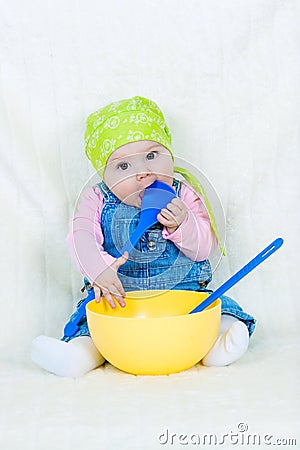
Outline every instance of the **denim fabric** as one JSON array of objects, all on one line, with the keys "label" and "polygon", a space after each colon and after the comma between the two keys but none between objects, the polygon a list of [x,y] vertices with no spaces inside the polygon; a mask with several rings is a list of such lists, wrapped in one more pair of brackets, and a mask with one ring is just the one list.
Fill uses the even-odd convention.
[{"label": "denim fabric", "polygon": [[[168,290],[172,289],[191,290],[197,290],[207,286],[212,277],[211,267],[209,261],[194,262],[183,254],[171,241],[163,238],[162,233],[163,225],[156,223],[144,233],[131,253],[127,262],[119,268],[118,274],[126,292],[130,291],[150,289]],[[122,203],[108,188],[102,181],[99,185],[104,198],[104,204],[101,214],[101,225],[104,237],[104,250],[114,257],[118,257],[121,250],[139,223],[141,209]],[[174,180],[173,186],[179,196],[180,186],[180,180]]]},{"label": "denim fabric", "polygon": [[[142,236],[131,253],[127,262],[119,268],[118,275],[126,292],[140,290],[181,290],[204,291],[211,292],[206,288],[212,278],[212,273],[209,261],[194,262],[183,254],[171,241],[163,238],[162,233],[163,226],[158,223],[147,230]],[[123,203],[109,190],[105,183],[101,182],[99,186],[104,198],[104,205],[101,212],[101,226],[104,238],[103,249],[114,257],[118,257],[121,250],[135,229],[139,221],[140,209]],[[255,319],[244,311],[234,300],[226,296],[221,296],[222,306],[222,314],[229,314],[244,322],[248,326],[249,336],[253,333],[255,326]],[[79,323],[79,331],[70,338],[64,336],[62,340],[67,341],[78,336],[89,335],[86,318]],[[175,179],[173,185],[178,197],[180,190],[180,181]],[[70,320],[77,317],[75,311]],[[85,282],[87,289],[89,285]],[[80,306],[80,301],[76,307]]]},{"label": "denim fabric", "polygon": [[[221,302],[221,313],[224,314],[230,315],[245,323],[248,329],[249,334],[250,338],[253,333],[255,328],[256,320],[253,316],[243,311],[242,307],[234,300],[230,297],[221,294],[220,298]],[[209,293],[214,292],[206,289],[204,291]]]},{"label": "denim fabric", "polygon": [[222,304],[222,309],[221,307],[222,314],[227,314],[235,317],[245,323],[248,329],[249,335],[250,337],[254,331],[256,322],[256,319],[248,313],[244,312],[240,305],[230,297],[224,295],[220,296],[220,297]]}]

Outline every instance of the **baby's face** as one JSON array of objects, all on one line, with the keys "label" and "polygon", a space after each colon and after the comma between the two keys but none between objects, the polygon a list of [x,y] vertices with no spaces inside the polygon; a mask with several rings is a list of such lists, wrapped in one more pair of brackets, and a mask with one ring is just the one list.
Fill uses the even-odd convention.
[{"label": "baby's face", "polygon": [[141,201],[145,188],[152,184],[156,179],[166,183],[171,186],[173,182],[173,161],[170,153],[164,146],[152,141],[138,141],[132,143],[126,144],[116,150],[109,158],[104,173],[104,181],[111,191],[124,203],[130,206],[141,207]]}]

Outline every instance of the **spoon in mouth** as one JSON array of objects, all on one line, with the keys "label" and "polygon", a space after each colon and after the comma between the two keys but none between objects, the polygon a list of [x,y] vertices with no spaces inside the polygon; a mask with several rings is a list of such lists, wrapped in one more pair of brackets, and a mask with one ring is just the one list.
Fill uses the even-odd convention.
[{"label": "spoon in mouth", "polygon": [[166,183],[157,180],[146,188],[142,196],[141,210],[140,219],[137,227],[124,246],[120,251],[120,257],[126,251],[130,254],[136,244],[145,231],[153,225],[158,222],[157,217],[162,208],[164,208],[176,197],[176,193],[174,189]]}]

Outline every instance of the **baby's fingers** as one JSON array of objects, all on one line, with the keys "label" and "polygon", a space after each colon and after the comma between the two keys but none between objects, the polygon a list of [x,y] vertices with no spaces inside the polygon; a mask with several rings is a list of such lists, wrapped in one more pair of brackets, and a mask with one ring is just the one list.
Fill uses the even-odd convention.
[{"label": "baby's fingers", "polygon": [[108,291],[110,290],[102,289],[103,296],[104,296],[106,300],[109,304],[111,307],[112,308],[114,309],[116,306],[115,302],[110,292]]},{"label": "baby's fingers", "polygon": [[123,288],[122,284],[118,278],[114,283],[113,290],[111,290],[111,294],[113,295],[120,305],[121,307],[125,307],[126,305],[125,300],[124,302],[124,297],[126,297],[126,294]]},{"label": "baby's fingers", "polygon": [[94,285],[95,301],[98,303],[100,303],[101,299],[101,291],[99,287],[95,286]]},{"label": "baby's fingers", "polygon": [[129,255],[127,251],[125,251],[124,254],[123,254],[118,258],[116,260],[113,265],[114,265],[114,266],[116,270],[117,271],[119,267],[127,262],[128,258]]},{"label": "baby's fingers", "polygon": [[157,217],[157,219],[162,225],[167,226],[170,224],[170,219],[168,219],[162,215],[162,213],[160,212]]},{"label": "baby's fingers", "polygon": [[[119,292],[119,291],[115,285],[114,285],[109,289],[102,288],[102,292],[105,298],[111,307],[114,308],[116,307],[115,300],[119,303],[121,307],[125,307],[126,305],[125,300],[124,302],[125,291],[123,296],[121,292]],[[123,292],[123,288],[122,286],[122,290]]]}]

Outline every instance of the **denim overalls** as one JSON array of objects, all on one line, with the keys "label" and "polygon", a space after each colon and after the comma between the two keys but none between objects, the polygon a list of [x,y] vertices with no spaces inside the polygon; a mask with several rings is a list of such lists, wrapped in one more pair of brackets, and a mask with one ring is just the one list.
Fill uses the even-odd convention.
[{"label": "denim overalls", "polygon": [[[187,257],[169,240],[162,238],[162,231],[163,227],[160,223],[156,223],[144,233],[131,253],[127,262],[118,268],[118,275],[125,291],[148,290],[186,290],[212,292],[206,288],[212,278],[211,266],[208,260],[197,262],[193,261]],[[101,181],[98,185],[104,198],[104,203],[101,213],[101,226],[104,238],[104,250],[116,258],[120,256],[120,251],[137,226],[141,209],[123,203],[109,190],[105,183]],[[244,311],[234,300],[226,296],[221,296],[222,308],[222,314],[229,314],[246,323],[250,337],[255,327],[255,319]],[[79,324],[79,330],[73,337],[64,336],[62,340],[68,341],[78,336],[89,335],[86,317]],[[180,181],[174,179],[173,186],[178,197],[180,192]],[[85,285],[88,291],[92,288],[86,280]],[[70,318],[76,318],[76,311]],[[83,300],[78,303],[78,308]]]}]

